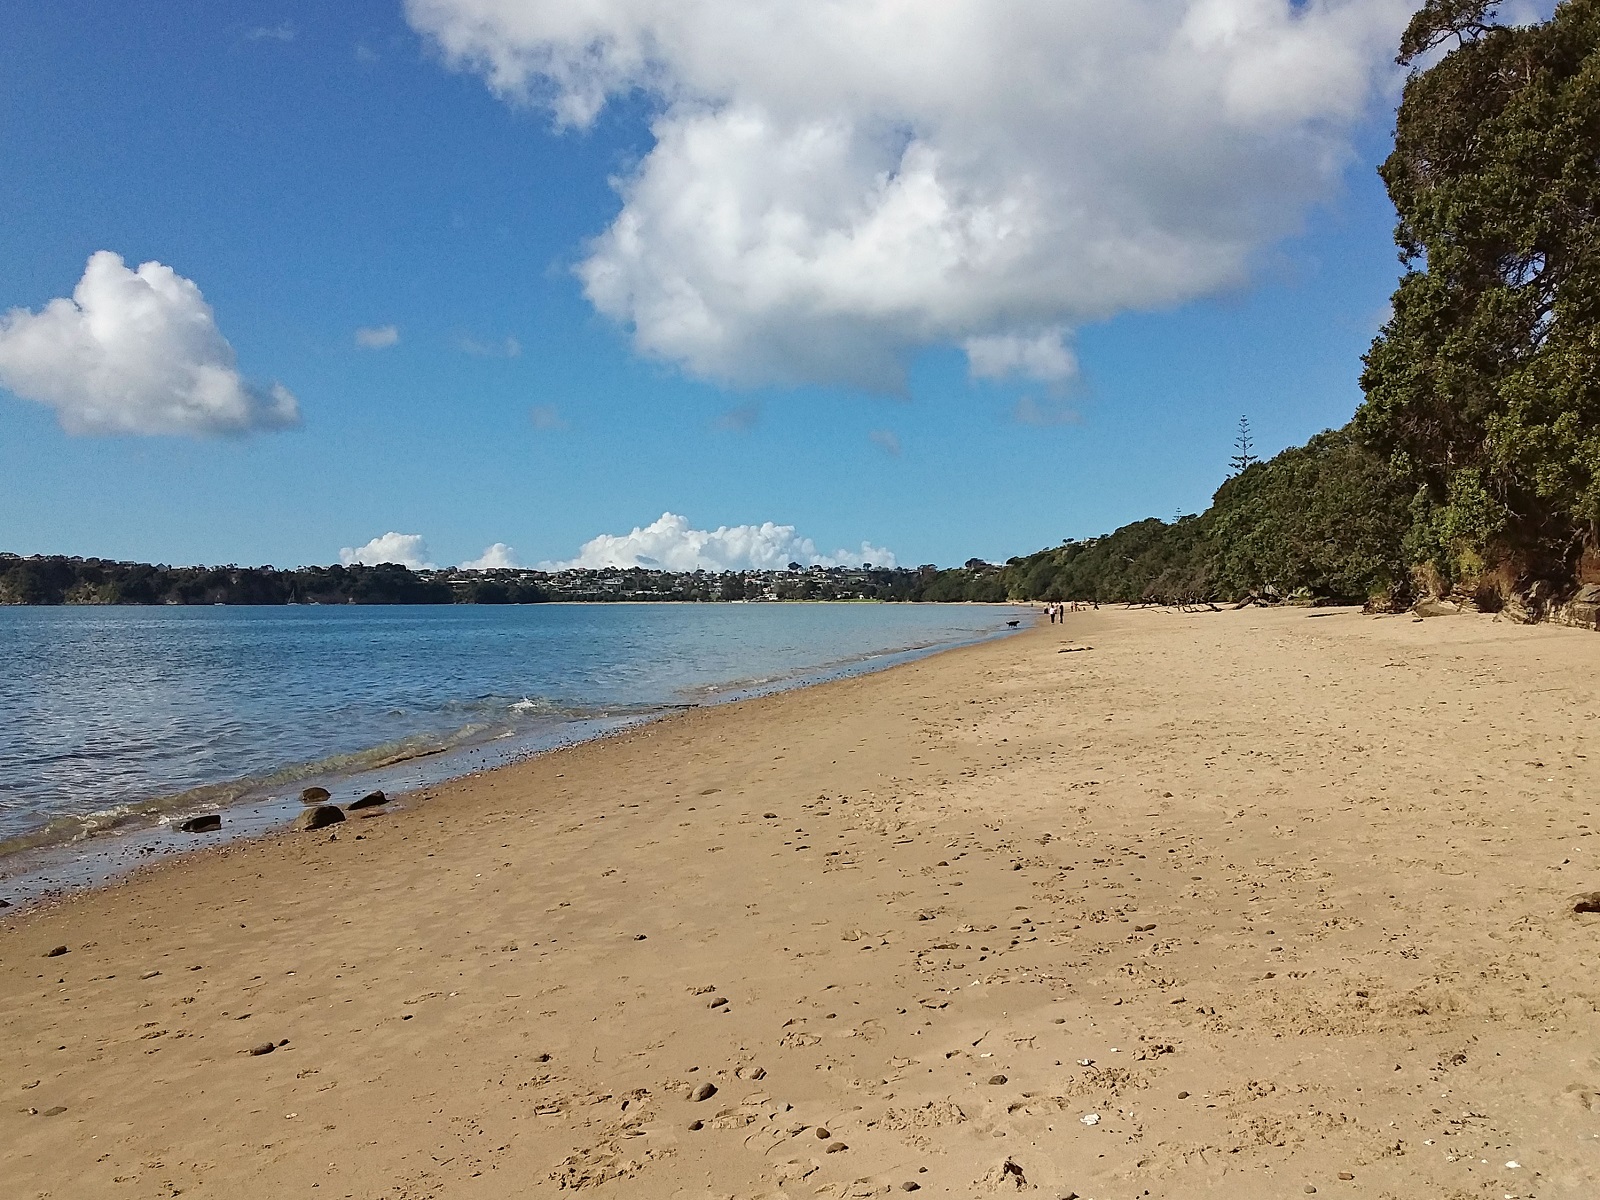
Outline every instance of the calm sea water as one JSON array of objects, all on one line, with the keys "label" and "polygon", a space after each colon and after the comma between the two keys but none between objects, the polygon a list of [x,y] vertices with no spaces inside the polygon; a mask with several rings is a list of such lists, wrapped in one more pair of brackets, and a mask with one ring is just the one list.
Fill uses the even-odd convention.
[{"label": "calm sea water", "polygon": [[0,854],[76,840],[113,829],[143,828],[181,816],[267,798],[294,797],[303,785],[414,786],[684,705],[887,665],[911,653],[1001,633],[1014,610],[952,605],[688,605],[357,607],[0,608]]}]

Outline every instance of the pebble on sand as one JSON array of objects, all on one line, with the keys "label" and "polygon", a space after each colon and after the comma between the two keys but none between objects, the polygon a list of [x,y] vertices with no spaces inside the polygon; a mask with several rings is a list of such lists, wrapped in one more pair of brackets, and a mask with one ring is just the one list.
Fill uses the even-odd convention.
[{"label": "pebble on sand", "polygon": [[708,1081],[700,1084],[689,1093],[688,1099],[694,1102],[702,1102],[717,1094],[717,1087]]},{"label": "pebble on sand", "polygon": [[273,1053],[277,1047],[275,1043],[268,1041],[256,1045],[249,1048],[248,1052],[250,1056],[260,1056]]},{"label": "pebble on sand", "polygon": [[314,805],[324,803],[332,797],[327,789],[316,786],[304,788],[299,797],[303,803]]},{"label": "pebble on sand", "polygon": [[354,811],[381,806],[387,803],[388,798],[382,790],[376,790],[349,804],[348,809]]},{"label": "pebble on sand", "polygon": [[989,1085],[1003,1085],[1008,1081],[1008,1077],[1003,1074],[997,1074],[990,1077],[988,1081]]},{"label": "pebble on sand", "polygon": [[832,1136],[829,1130],[820,1126],[816,1128],[815,1133],[818,1138],[826,1140]]},{"label": "pebble on sand", "polygon": [[1338,1173],[1337,1178],[1342,1181],[1350,1181],[1355,1178],[1352,1172],[1342,1171]]},{"label": "pebble on sand", "polygon": [[205,814],[185,820],[178,825],[180,831],[190,833],[199,833],[215,831],[220,829],[222,824],[221,816],[217,814]]},{"label": "pebble on sand", "polygon": [[1600,913],[1600,892],[1589,892],[1572,897],[1570,903],[1572,912],[1577,914],[1588,913]]},{"label": "pebble on sand", "polygon": [[62,1114],[67,1111],[66,1107],[57,1105],[45,1110],[42,1115],[49,1117]]},{"label": "pebble on sand", "polygon": [[911,1180],[906,1180],[900,1186],[900,1190],[908,1192],[912,1192],[920,1189],[920,1185],[916,1182]]},{"label": "pebble on sand", "polygon": [[829,1154],[848,1150],[848,1145],[840,1141],[833,1141],[826,1147],[825,1152]]},{"label": "pebble on sand", "polygon": [[691,1131],[701,1131],[704,1127],[704,1121],[697,1119],[689,1124],[687,1128]]},{"label": "pebble on sand", "polygon": [[44,957],[51,958],[60,956],[69,952],[67,945],[59,945],[49,950]]},{"label": "pebble on sand", "polygon": [[336,824],[344,822],[346,818],[344,812],[336,806],[319,804],[301,814],[296,823],[296,829],[309,831],[321,829]]}]

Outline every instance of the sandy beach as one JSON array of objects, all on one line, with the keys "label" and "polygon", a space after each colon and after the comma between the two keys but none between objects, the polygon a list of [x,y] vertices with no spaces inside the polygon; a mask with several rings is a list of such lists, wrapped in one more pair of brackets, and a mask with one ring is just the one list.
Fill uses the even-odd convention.
[{"label": "sandy beach", "polygon": [[0,1191],[8,1197],[519,1197],[575,1189],[616,1197],[851,1197],[907,1191],[959,1197],[1023,1191],[1051,1197],[1590,1197],[1600,1192],[1600,917],[1573,913],[1568,897],[1596,889],[1600,638],[1466,614],[1423,621],[1304,609],[1193,614],[1106,609],[868,676],[671,717],[625,734],[449,784],[324,832],[276,835],[155,865],[123,882],[0,919]]}]

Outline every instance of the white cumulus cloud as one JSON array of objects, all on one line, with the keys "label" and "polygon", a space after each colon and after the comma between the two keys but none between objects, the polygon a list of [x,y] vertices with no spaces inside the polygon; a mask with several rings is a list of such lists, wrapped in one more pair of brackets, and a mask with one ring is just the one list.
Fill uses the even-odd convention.
[{"label": "white cumulus cloud", "polygon": [[1062,334],[1124,311],[1163,307],[1244,284],[1259,250],[1296,231],[1310,206],[1331,194],[1352,157],[1352,132],[1397,74],[1390,57],[1416,0],[1022,0],[812,0],[405,0],[408,19],[457,67],[474,71],[508,101],[548,105],[560,126],[587,127],[611,99],[643,92],[654,99],[653,147],[618,183],[622,212],[591,244],[577,271],[595,308],[631,328],[636,347],[704,377],[745,383],[815,381],[898,388],[906,356],[927,344],[965,345],[976,376],[1004,372],[1059,380],[1072,370]]},{"label": "white cumulus cloud", "polygon": [[694,530],[685,517],[668,512],[648,526],[638,527],[623,535],[603,534],[584,544],[573,560],[540,564],[543,570],[619,568],[641,567],[679,571],[709,570],[784,569],[792,560],[806,565],[841,566],[870,562],[878,566],[894,567],[897,561],[892,551],[863,542],[859,549],[821,554],[812,539],[800,536],[794,526],[769,523],[719,527],[714,530]]},{"label": "white cumulus cloud", "polygon": [[244,380],[237,368],[234,351],[217,327],[213,311],[195,284],[159,262],[149,261],[130,271],[118,254],[102,250],[91,256],[71,298],[53,298],[38,313],[17,307],[0,317],[0,383],[21,397],[51,406],[63,428],[73,434],[236,434],[289,427],[299,422],[297,399],[279,383],[266,387]]},{"label": "white cumulus cloud", "polygon": [[398,328],[392,324],[380,326],[357,328],[354,337],[358,346],[369,349],[378,349],[391,347],[397,344],[400,339]]},{"label": "white cumulus cloud", "polygon": [[1014,375],[1043,382],[1060,383],[1075,377],[1079,371],[1076,356],[1064,343],[1065,330],[1055,329],[1035,336],[999,335],[967,339],[963,347],[968,358],[970,374],[975,378],[1001,379]]},{"label": "white cumulus cloud", "polygon": [[510,569],[520,567],[514,548],[504,543],[496,542],[486,548],[478,558],[465,561],[459,564],[462,570],[483,570]]},{"label": "white cumulus cloud", "polygon": [[359,564],[368,566],[390,563],[402,565],[414,570],[434,569],[434,564],[430,561],[425,539],[420,534],[406,534],[390,531],[359,547],[344,547],[339,552],[340,562],[346,566]]}]

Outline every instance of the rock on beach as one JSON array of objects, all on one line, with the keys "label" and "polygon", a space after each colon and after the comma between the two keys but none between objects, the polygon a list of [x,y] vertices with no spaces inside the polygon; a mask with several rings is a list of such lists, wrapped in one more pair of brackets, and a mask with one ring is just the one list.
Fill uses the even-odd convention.
[{"label": "rock on beach", "polygon": [[296,828],[302,830],[317,830],[346,821],[345,813],[337,806],[319,804],[301,814],[296,823]]}]

